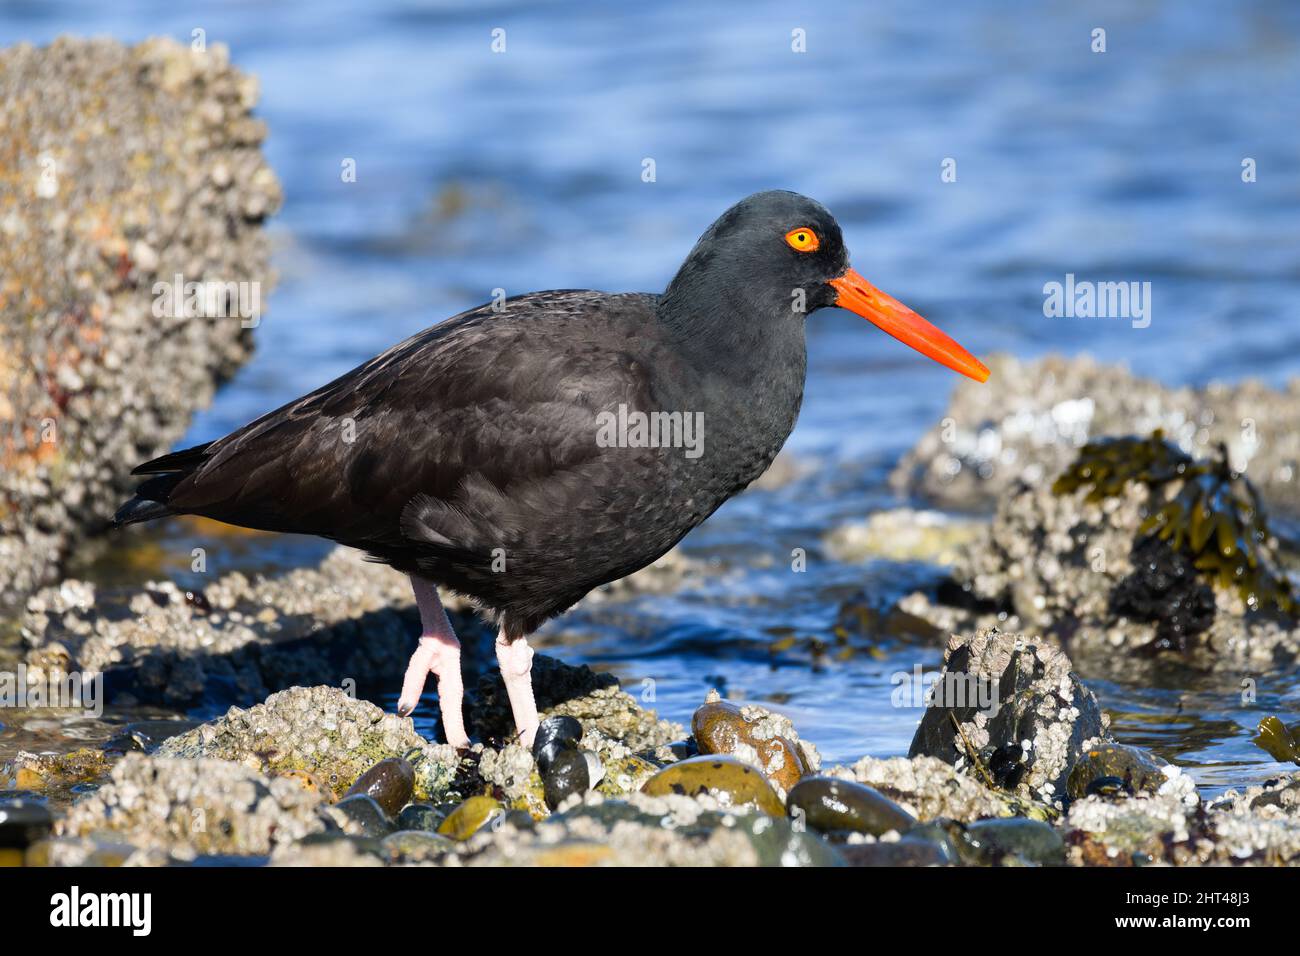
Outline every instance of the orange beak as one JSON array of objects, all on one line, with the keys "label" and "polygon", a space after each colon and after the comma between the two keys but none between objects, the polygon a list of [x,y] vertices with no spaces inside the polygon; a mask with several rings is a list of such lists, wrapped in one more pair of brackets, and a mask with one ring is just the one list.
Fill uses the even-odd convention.
[{"label": "orange beak", "polygon": [[829,283],[839,293],[835,304],[867,319],[888,334],[932,359],[981,383],[989,378],[989,370],[969,352],[940,330],[909,308],[873,286],[854,270],[850,269]]}]

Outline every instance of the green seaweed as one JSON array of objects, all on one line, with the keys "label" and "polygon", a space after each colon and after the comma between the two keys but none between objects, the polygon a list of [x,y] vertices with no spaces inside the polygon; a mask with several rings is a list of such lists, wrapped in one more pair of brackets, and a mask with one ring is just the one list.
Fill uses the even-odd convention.
[{"label": "green seaweed", "polygon": [[1174,551],[1185,554],[1206,581],[1227,591],[1237,593],[1251,611],[1271,605],[1288,614],[1294,613],[1295,601],[1289,581],[1280,570],[1274,551],[1275,543],[1256,489],[1246,478],[1231,469],[1226,446],[1221,444],[1214,460],[1201,462],[1167,442],[1159,429],[1146,439],[1131,436],[1101,439],[1084,445],[1075,461],[1054,483],[1051,490],[1060,496],[1089,488],[1085,501],[1096,502],[1119,495],[1130,481],[1146,485],[1153,493],[1150,513],[1138,530],[1138,536],[1154,535],[1170,544]]},{"label": "green seaweed", "polygon": [[1276,761],[1290,761],[1300,765],[1300,725],[1289,728],[1276,716],[1268,716],[1261,720],[1257,729],[1257,735],[1251,739],[1253,743],[1270,754]]}]

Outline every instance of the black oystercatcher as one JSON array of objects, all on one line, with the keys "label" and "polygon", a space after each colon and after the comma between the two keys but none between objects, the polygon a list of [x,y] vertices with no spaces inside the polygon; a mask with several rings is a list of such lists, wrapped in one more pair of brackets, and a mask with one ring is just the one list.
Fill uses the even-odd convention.
[{"label": "black oystercatcher", "polygon": [[592,590],[650,564],[767,469],[791,432],[801,404],[806,368],[804,317],[833,304],[857,313],[908,345],[963,374],[985,382],[989,370],[949,337],[850,269],[839,225],[822,205],[789,191],[751,195],[728,210],[702,235],[663,295],[568,290],[531,293],[467,311],[406,340],[325,386],[218,440],[151,460],[132,471],[148,477],[114,518],[121,525],[177,514],[195,514],[254,529],[318,535],[358,548],[410,576],[424,627],[404,681],[397,711],[405,716],[417,705],[428,672],[436,675],[446,739],[465,746],[459,645],[439,600],[438,585],[467,596],[494,614],[499,628],[496,650],[520,740],[530,745],[537,725],[527,635]]}]

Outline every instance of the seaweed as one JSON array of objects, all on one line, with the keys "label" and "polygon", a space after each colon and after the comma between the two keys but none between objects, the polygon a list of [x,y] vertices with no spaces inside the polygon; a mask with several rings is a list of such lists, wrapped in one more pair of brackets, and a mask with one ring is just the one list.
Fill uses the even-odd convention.
[{"label": "seaweed", "polygon": [[1251,741],[1279,761],[1290,761],[1300,765],[1300,725],[1289,728],[1276,716],[1268,716],[1261,720],[1257,729],[1257,734]]},{"label": "seaweed", "polygon": [[1087,487],[1086,501],[1097,502],[1119,495],[1130,482],[1145,484],[1152,493],[1151,511],[1138,530],[1139,539],[1148,536],[1167,542],[1173,551],[1186,556],[1204,581],[1239,595],[1250,611],[1272,606],[1289,615],[1294,613],[1295,601],[1289,581],[1279,569],[1274,542],[1258,493],[1249,480],[1231,468],[1226,445],[1220,444],[1213,460],[1199,461],[1167,441],[1159,429],[1146,439],[1130,436],[1097,440],[1084,446],[1075,462],[1053,483],[1052,491],[1061,496]]}]

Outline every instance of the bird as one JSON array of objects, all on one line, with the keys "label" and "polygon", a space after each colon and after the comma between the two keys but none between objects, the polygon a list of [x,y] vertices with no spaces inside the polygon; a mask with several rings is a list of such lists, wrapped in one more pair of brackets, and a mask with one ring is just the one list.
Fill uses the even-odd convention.
[{"label": "bird", "polygon": [[663,293],[613,293],[570,289],[522,294],[470,309],[419,332],[332,381],[221,438],[155,458],[132,469],[143,480],[112,520],[118,527],[174,515],[196,515],[251,529],[319,536],[353,548],[410,576],[422,630],[405,672],[396,712],[409,716],[434,675],[446,743],[466,748],[460,646],[443,607],[438,589],[468,598],[496,627],[495,650],[519,742],[530,747],[538,727],[528,636],[593,590],[653,563],[767,469],[790,436],[802,403],[807,365],[805,319],[813,311],[834,305],[855,313],[919,352],[981,383],[990,371],[960,344],[852,270],[840,226],[824,206],[795,192],[772,189],[739,200],[704,231]]}]

